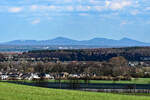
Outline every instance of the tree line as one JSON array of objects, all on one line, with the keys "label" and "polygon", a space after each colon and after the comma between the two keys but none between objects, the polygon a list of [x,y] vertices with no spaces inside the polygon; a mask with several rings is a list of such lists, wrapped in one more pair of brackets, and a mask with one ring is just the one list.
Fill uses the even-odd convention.
[{"label": "tree line", "polygon": [[150,47],[127,47],[125,48],[108,48],[92,49],[87,49],[71,50],[37,50],[26,52],[23,53],[20,57],[37,58],[55,58],[59,60],[60,61],[107,61],[113,57],[122,56],[129,61],[142,61],[146,60],[150,61]]}]

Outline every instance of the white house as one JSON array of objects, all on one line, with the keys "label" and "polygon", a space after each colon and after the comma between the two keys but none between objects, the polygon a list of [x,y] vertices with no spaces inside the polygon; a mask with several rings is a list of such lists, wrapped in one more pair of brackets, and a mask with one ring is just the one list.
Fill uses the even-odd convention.
[{"label": "white house", "polygon": [[36,74],[30,73],[32,74],[27,74],[22,76],[23,79],[27,80],[31,80],[36,79],[37,80],[41,78]]},{"label": "white house", "polygon": [[2,80],[7,80],[9,76],[7,75],[1,75],[0,78]]}]

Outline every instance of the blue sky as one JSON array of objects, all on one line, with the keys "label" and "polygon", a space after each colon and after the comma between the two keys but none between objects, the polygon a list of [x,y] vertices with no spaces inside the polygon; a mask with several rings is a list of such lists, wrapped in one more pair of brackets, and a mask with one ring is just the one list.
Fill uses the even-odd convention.
[{"label": "blue sky", "polygon": [[146,42],[150,42],[150,0],[1,0],[0,5],[0,42],[8,41],[13,40],[45,40],[54,38],[60,36],[78,40],[85,40],[97,37],[116,39],[120,39],[124,37],[128,37],[129,38]]}]

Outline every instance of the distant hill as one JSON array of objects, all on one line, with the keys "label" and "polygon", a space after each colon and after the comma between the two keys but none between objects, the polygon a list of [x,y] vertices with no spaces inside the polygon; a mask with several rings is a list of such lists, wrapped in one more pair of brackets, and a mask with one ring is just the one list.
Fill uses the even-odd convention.
[{"label": "distant hill", "polygon": [[57,38],[49,40],[43,40],[39,41],[33,40],[18,40],[10,41],[5,43],[1,43],[1,44],[6,45],[77,45],[94,46],[98,47],[96,46],[103,47],[111,47],[116,46],[114,47],[118,46],[120,47],[129,46],[150,46],[150,43],[146,43],[135,40],[129,39],[130,38],[125,38],[118,40],[109,39],[105,38],[94,38],[90,40],[84,40],[82,41],[74,40],[67,38],[61,37],[57,37]]}]

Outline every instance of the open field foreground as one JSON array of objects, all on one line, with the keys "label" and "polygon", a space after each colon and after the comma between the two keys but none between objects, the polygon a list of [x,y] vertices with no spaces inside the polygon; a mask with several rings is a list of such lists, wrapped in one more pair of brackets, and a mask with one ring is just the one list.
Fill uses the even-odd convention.
[{"label": "open field foreground", "polygon": [[44,88],[36,87],[26,86],[22,85],[18,85],[14,84],[6,83],[1,82],[0,85],[0,100],[150,100],[150,97],[146,96],[136,96],[113,94],[105,93],[87,92],[78,91],[66,90],[60,90]]}]

